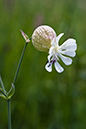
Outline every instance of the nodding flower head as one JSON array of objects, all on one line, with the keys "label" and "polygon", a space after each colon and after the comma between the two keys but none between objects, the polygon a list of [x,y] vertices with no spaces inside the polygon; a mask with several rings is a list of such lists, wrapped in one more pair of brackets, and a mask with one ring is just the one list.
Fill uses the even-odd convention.
[{"label": "nodding flower head", "polygon": [[48,52],[51,46],[52,39],[53,40],[56,36],[56,34],[54,30],[50,27],[46,25],[41,25],[43,26],[38,26],[40,27],[36,28],[32,35],[32,42],[35,48],[39,50],[40,51]]},{"label": "nodding flower head", "polygon": [[74,57],[76,54],[76,52],[75,52],[77,48],[76,40],[72,38],[70,38],[67,40],[61,45],[59,45],[59,42],[60,38],[65,34],[63,33],[62,33],[57,36],[56,35],[55,31],[50,27],[45,25],[41,25],[43,26],[40,26],[36,29],[35,30],[32,35],[32,42],[35,48],[39,50],[40,51],[48,52],[49,56],[48,54],[48,61],[45,67],[45,69],[49,72],[53,71],[52,70],[52,66],[54,63],[55,68],[58,73],[60,73],[64,71],[64,69],[59,63],[61,58],[61,60],[65,63],[63,64],[68,65],[72,64],[72,59],[69,57]]}]

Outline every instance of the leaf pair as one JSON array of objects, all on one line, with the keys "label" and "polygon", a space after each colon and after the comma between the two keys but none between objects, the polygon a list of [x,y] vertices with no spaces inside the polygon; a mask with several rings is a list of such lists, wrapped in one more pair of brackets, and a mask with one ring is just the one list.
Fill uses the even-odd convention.
[{"label": "leaf pair", "polygon": [[10,90],[7,92],[4,87],[3,81],[2,80],[0,75],[0,81],[2,89],[1,87],[0,90],[0,97],[4,98],[5,99],[10,99],[13,95],[15,91],[15,87],[13,83],[12,84]]}]

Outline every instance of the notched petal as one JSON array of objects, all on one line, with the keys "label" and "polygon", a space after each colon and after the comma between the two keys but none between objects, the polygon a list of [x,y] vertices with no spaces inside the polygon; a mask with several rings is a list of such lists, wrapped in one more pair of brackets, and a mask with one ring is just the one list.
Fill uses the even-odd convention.
[{"label": "notched petal", "polygon": [[76,55],[76,52],[71,50],[63,50],[65,51],[61,51],[61,53],[68,56],[73,57]]},{"label": "notched petal", "polygon": [[66,57],[61,54],[59,54],[59,56],[61,59],[65,64],[65,65],[69,65],[72,64],[72,59],[68,57]]},{"label": "notched petal", "polygon": [[55,62],[54,65],[57,72],[60,73],[64,71],[63,67],[57,62]]},{"label": "notched petal", "polygon": [[74,39],[69,39],[67,40],[60,46],[60,50],[66,49],[71,50],[76,50],[77,48],[76,40]]}]

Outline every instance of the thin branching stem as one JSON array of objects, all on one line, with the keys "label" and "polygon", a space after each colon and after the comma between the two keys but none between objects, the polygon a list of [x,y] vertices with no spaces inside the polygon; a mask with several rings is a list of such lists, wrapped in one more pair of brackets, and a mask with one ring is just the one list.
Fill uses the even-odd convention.
[{"label": "thin branching stem", "polygon": [[[14,85],[17,78],[18,74],[21,64],[23,58],[26,48],[26,47],[28,43],[29,42],[26,42],[23,50],[18,64],[16,72],[14,78],[13,83]],[[7,99],[7,103],[8,111],[8,129],[12,129],[11,124],[11,98],[9,99]],[[31,38],[30,39],[31,41]]]},{"label": "thin branching stem", "polygon": [[18,74],[21,64],[25,51],[26,47],[28,43],[26,41],[26,43],[22,52],[19,62],[16,72],[14,78],[13,83],[14,85],[17,78]]}]

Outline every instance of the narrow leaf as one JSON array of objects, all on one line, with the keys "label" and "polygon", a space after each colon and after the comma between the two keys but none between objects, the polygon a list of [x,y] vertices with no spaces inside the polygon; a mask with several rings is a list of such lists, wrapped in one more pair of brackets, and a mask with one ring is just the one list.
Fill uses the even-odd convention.
[{"label": "narrow leaf", "polygon": [[13,83],[12,84],[12,85],[8,93],[7,92],[8,99],[12,97],[13,96],[15,91],[15,87]]}]

